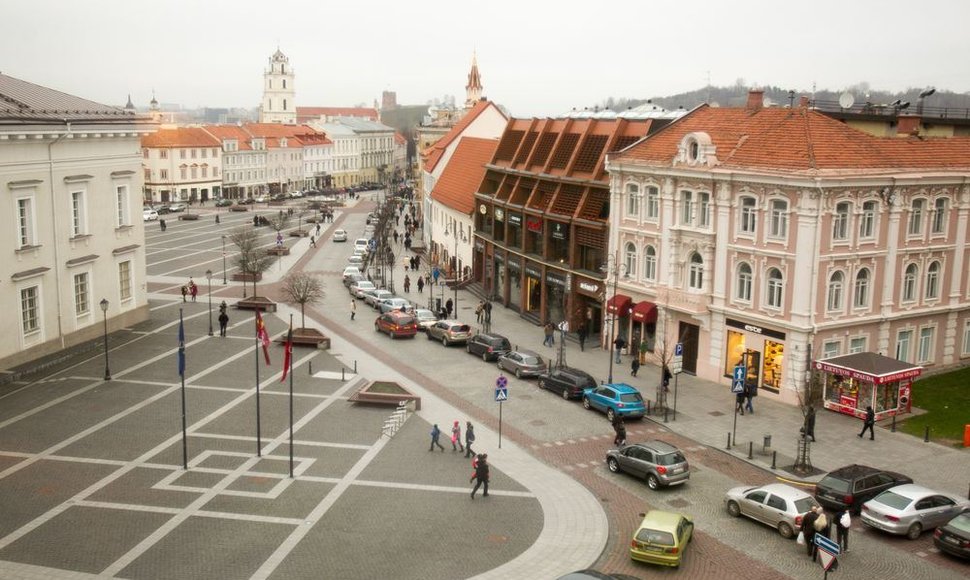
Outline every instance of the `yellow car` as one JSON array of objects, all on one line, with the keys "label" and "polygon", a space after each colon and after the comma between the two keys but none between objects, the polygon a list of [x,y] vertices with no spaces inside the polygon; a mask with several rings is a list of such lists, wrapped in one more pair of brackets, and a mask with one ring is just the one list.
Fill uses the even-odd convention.
[{"label": "yellow car", "polygon": [[692,539],[694,526],[690,518],[682,514],[662,511],[654,510],[640,515],[643,519],[631,542],[630,555],[631,559],[638,561],[674,567],[680,566],[684,551]]}]

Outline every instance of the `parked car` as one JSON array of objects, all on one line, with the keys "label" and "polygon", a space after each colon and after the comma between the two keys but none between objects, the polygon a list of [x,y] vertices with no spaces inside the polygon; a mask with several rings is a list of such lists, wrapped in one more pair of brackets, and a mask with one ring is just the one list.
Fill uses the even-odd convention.
[{"label": "parked car", "polygon": [[346,266],[343,271],[343,276],[345,277],[351,274],[362,274],[361,270],[355,266]]},{"label": "parked car", "polygon": [[278,193],[280,194],[275,194],[271,196],[270,200],[273,201],[284,201],[288,199],[288,195],[284,193]]},{"label": "parked car", "polygon": [[348,233],[342,229],[338,229],[333,233],[332,240],[334,242],[346,242],[348,239]]},{"label": "parked car", "polygon": [[389,311],[381,314],[375,321],[375,331],[382,332],[386,332],[392,339],[398,337],[414,337],[417,333],[417,326],[416,321],[412,315],[408,313],[397,311]]},{"label": "parked car", "polygon": [[945,525],[948,521],[970,507],[970,501],[949,494],[943,493],[915,484],[903,484],[886,490],[862,505],[861,515],[863,523],[871,527],[893,534],[904,535],[911,540],[917,540],[923,531]]},{"label": "parked car", "polygon": [[367,238],[359,238],[355,240],[354,245],[355,249],[359,248],[366,251],[368,247],[369,241]]},{"label": "parked car", "polygon": [[497,358],[497,366],[501,369],[512,373],[518,378],[536,377],[548,370],[547,364],[539,354],[530,350],[518,350],[509,352]]},{"label": "parked car", "polygon": [[366,292],[363,295],[364,302],[376,310],[380,301],[386,298],[394,297],[393,293],[385,289],[375,288]]},{"label": "parked car", "polygon": [[653,490],[674,485],[685,483],[690,478],[690,468],[686,458],[680,450],[666,442],[657,440],[633,444],[616,449],[610,449],[607,453],[606,461],[610,472],[617,473],[622,471],[645,479],[649,488]]},{"label": "parked car", "polygon": [[469,326],[455,320],[441,320],[430,326],[427,331],[428,340],[439,340],[445,346],[449,346],[453,344],[464,343],[471,337],[471,330]]},{"label": "parked car", "polygon": [[353,255],[358,256],[362,259],[367,255],[367,251],[359,248],[355,248],[353,254]]},{"label": "parked car", "polygon": [[349,274],[345,274],[343,277],[343,283],[345,287],[349,287],[356,282],[361,281],[365,281],[366,277],[362,274],[358,273],[353,273]]},{"label": "parked car", "polygon": [[633,560],[673,567],[677,567],[681,564],[686,547],[692,540],[694,526],[692,520],[688,516],[678,513],[656,510],[652,510],[644,514],[640,514],[643,519],[634,535],[630,549],[630,556]]},{"label": "parked car", "polygon": [[226,207],[231,206],[233,205],[233,201],[229,199],[223,198],[219,198],[221,199],[216,200],[214,205],[217,207]]},{"label": "parked car", "polygon": [[597,384],[596,380],[589,374],[581,370],[568,367],[560,367],[539,375],[538,382],[539,388],[557,392],[565,399],[581,398],[586,388],[595,388]]},{"label": "parked car", "polygon": [[825,508],[831,511],[840,511],[848,508],[858,515],[863,504],[889,488],[903,484],[914,483],[910,477],[897,473],[878,469],[862,465],[854,464],[834,470],[821,479],[816,486],[815,495],[816,500]]},{"label": "parked car", "polygon": [[296,199],[303,198],[304,194],[300,191],[292,191],[286,195],[290,198]]},{"label": "parked car", "polygon": [[159,219],[159,215],[157,211],[153,209],[144,209],[143,212],[143,221],[154,221]]},{"label": "parked car", "polygon": [[801,526],[804,515],[818,504],[810,494],[803,490],[789,485],[776,483],[757,487],[749,487],[743,486],[730,489],[725,496],[725,502],[728,513],[734,517],[745,516],[775,528],[781,536],[788,539],[793,538]]},{"label": "parked car", "polygon": [[182,203],[172,203],[167,206],[168,212],[175,213],[185,211],[188,207]]},{"label": "parked car", "polygon": [[268,195],[259,195],[255,197],[255,202],[258,203],[263,203],[268,202],[270,198],[269,197]]},{"label": "parked car", "polygon": [[254,204],[256,200],[252,197],[248,197],[248,198],[241,199],[237,201],[237,205],[247,205]]},{"label": "parked car", "polygon": [[596,410],[606,413],[608,419],[612,422],[617,413],[625,418],[642,418],[645,413],[645,407],[642,396],[636,388],[624,383],[615,383],[613,384],[606,384],[584,389],[582,399],[584,407],[589,410]]},{"label": "parked car", "polygon": [[383,313],[394,311],[401,311],[406,312],[412,309],[409,301],[403,298],[398,297],[384,298],[378,302],[378,309]]},{"label": "parked car", "polygon": [[502,335],[490,333],[479,333],[469,339],[466,343],[466,352],[477,356],[481,356],[483,361],[487,362],[497,360],[499,356],[503,355],[511,350],[511,345],[508,339]]},{"label": "parked car", "polygon": [[425,309],[416,309],[413,313],[417,321],[419,331],[427,331],[427,329],[438,321],[437,317],[431,310]]},{"label": "parked car", "polygon": [[358,299],[362,299],[365,292],[376,289],[374,283],[368,280],[361,280],[351,284],[349,287],[349,293]]},{"label": "parked car", "polygon": [[937,528],[934,534],[934,545],[941,551],[965,559],[970,560],[970,511],[965,511],[942,526]]},{"label": "parked car", "polygon": [[363,257],[359,255],[352,255],[347,258],[347,263],[351,265],[359,266],[363,266]]}]

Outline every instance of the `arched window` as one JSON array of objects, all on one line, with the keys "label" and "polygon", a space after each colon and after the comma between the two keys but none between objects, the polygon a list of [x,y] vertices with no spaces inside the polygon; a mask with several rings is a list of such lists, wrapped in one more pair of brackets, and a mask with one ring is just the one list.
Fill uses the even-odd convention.
[{"label": "arched window", "polygon": [[906,269],[904,274],[902,290],[902,302],[911,302],[916,300],[916,287],[918,276],[918,268],[916,264],[910,264]]},{"label": "arched window", "polygon": [[751,300],[752,278],[752,271],[750,265],[743,261],[738,267],[737,273],[736,290],[736,298],[741,301],[750,302]]},{"label": "arched window", "polygon": [[931,231],[935,234],[941,234],[945,233],[947,218],[947,211],[948,199],[940,197],[935,200],[933,221]]},{"label": "arched window", "polygon": [[776,268],[772,268],[768,270],[767,279],[766,301],[768,306],[774,308],[781,308],[783,296],[783,278],[781,272]]},{"label": "arched window", "polygon": [[690,256],[689,275],[688,284],[691,289],[698,290],[703,290],[703,258],[696,252]]},{"label": "arched window", "polygon": [[828,285],[827,306],[827,311],[837,311],[842,309],[843,305],[843,296],[844,274],[840,271],[835,271],[830,277]]},{"label": "arched window", "polygon": [[639,213],[639,195],[640,193],[638,184],[630,183],[626,186],[627,202],[627,210],[626,212],[628,217],[638,217]]},{"label": "arched window", "polygon": [[860,239],[869,239],[874,237],[875,233],[876,205],[877,205],[875,201],[867,201],[863,203],[863,209],[859,224],[859,235]]},{"label": "arched window", "polygon": [[939,286],[940,268],[941,270],[940,262],[934,261],[929,266],[927,270],[925,293],[925,299],[930,300],[935,299],[939,297]]},{"label": "arched window", "polygon": [[636,273],[635,265],[637,260],[637,253],[636,246],[632,243],[628,243],[625,245],[624,260],[625,271],[624,275],[630,277],[635,277]]},{"label": "arched window", "polygon": [[866,308],[869,304],[870,273],[868,269],[864,268],[857,273],[856,278],[854,292],[854,298],[853,305],[857,308]]},{"label": "arched window", "polygon": [[752,197],[742,197],[741,200],[740,222],[739,229],[741,233],[750,234],[754,234],[756,230],[757,215],[756,198]]},{"label": "arched window", "polygon": [[833,219],[833,240],[846,240],[848,237],[848,227],[850,211],[850,204],[847,202],[841,202],[836,205],[835,213]]},{"label": "arched window", "polygon": [[651,281],[656,281],[656,270],[657,264],[656,251],[653,246],[648,245],[645,249],[644,266],[644,279]]},{"label": "arched window", "polygon": [[916,199],[912,201],[911,210],[909,218],[909,222],[908,235],[918,235],[922,234],[923,214],[925,210],[925,199]]}]

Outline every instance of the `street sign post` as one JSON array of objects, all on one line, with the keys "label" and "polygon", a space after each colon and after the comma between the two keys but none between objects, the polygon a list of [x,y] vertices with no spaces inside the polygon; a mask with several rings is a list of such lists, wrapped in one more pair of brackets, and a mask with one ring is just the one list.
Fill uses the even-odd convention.
[{"label": "street sign post", "polygon": [[744,384],[746,373],[746,368],[742,365],[739,364],[734,367],[733,378],[731,392],[735,394],[743,393],[744,389]]},{"label": "street sign post", "polygon": [[814,543],[817,548],[820,563],[824,570],[824,578],[827,578],[828,572],[838,570],[838,561],[837,557],[841,552],[839,544],[822,534],[816,534],[814,537]]},{"label": "street sign post", "polygon": [[683,368],[683,343],[677,343],[674,349],[674,353],[670,365],[670,369],[672,374],[676,375],[681,373]]},{"label": "street sign post", "polygon": [[508,400],[508,379],[503,375],[499,375],[496,380],[495,385],[495,401],[499,403],[499,430],[498,447],[501,448],[502,436],[502,403]]},{"label": "street sign post", "polygon": [[825,550],[836,556],[840,554],[840,549],[839,544],[822,534],[816,534],[814,537],[814,542],[820,549]]}]

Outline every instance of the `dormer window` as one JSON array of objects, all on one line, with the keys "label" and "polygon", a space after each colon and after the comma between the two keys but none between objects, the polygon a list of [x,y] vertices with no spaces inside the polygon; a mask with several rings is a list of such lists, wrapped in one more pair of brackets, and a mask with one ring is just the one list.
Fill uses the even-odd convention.
[{"label": "dormer window", "polygon": [[678,147],[677,162],[686,164],[691,166],[698,165],[714,166],[718,161],[715,156],[715,148],[709,135],[703,132],[693,132],[687,134],[682,138]]},{"label": "dormer window", "polygon": [[698,160],[699,150],[699,143],[695,140],[691,140],[688,144],[688,162],[695,162]]}]

